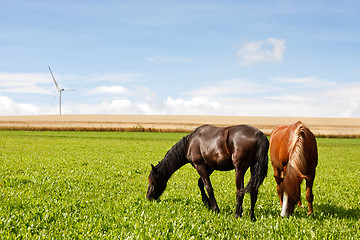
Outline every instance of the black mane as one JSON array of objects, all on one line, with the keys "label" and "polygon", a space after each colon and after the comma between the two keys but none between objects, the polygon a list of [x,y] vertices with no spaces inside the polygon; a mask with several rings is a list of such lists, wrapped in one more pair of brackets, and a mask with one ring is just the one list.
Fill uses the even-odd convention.
[{"label": "black mane", "polygon": [[186,147],[187,137],[189,136],[185,136],[170,149],[165,155],[162,161],[161,161],[154,167],[157,169],[165,175],[168,176],[165,178],[170,178],[171,175],[182,166],[189,162],[186,158]]}]

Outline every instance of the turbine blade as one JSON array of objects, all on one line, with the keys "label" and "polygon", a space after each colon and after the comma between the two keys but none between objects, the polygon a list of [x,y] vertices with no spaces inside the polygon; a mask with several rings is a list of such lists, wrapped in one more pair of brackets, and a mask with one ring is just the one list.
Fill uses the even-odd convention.
[{"label": "turbine blade", "polygon": [[58,85],[52,72],[50,66],[48,66],[49,69],[52,77],[56,86],[57,89],[59,89]]},{"label": "turbine blade", "polygon": [[64,89],[61,91],[75,91],[75,89]]},{"label": "turbine blade", "polygon": [[49,114],[51,110],[51,108],[59,92],[58,90],[56,94],[54,97],[50,106],[50,107]]}]

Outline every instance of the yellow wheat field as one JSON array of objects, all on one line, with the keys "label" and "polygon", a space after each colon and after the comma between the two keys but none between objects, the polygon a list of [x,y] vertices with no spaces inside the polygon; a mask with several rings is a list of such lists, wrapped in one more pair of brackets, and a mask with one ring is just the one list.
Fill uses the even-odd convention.
[{"label": "yellow wheat field", "polygon": [[300,120],[308,126],[316,136],[335,137],[360,137],[360,118],[319,118],[297,117],[253,117],[231,116],[216,116],[158,115],[60,115],[43,115],[41,116],[0,116],[0,129],[17,130],[41,130],[94,131],[137,131],[190,132],[199,126],[206,124],[210,124],[218,126],[226,126],[242,124],[246,124],[254,126],[261,130],[268,136],[275,127],[284,124],[290,124]]}]

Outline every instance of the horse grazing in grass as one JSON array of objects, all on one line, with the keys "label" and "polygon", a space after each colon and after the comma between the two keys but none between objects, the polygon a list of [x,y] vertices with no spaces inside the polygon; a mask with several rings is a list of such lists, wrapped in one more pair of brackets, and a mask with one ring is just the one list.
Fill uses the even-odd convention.
[{"label": "horse grazing in grass", "polygon": [[[245,125],[226,127],[217,127],[209,125],[205,125],[198,128],[192,133],[184,137],[167,152],[163,160],[155,166],[151,165],[152,169],[148,178],[149,182],[147,197],[149,200],[158,199],[165,189],[168,181],[172,174],[185,164],[190,163],[197,171],[200,176],[198,183],[201,192],[202,200],[205,204],[215,212],[219,212],[212,185],[209,177],[214,170],[226,171],[235,169],[236,175],[236,197],[237,203],[235,215],[236,218],[242,216],[242,205],[245,192],[250,192],[251,198],[251,205],[250,216],[252,220],[256,220],[254,213],[254,207],[257,200],[258,188],[262,183],[267,174],[268,164],[268,154],[269,143],[267,138],[259,129]],[[244,176],[249,166],[251,171],[251,176],[249,182],[244,189]]]},{"label": "horse grazing in grass", "polygon": [[294,124],[287,126],[281,126],[273,130],[270,137],[270,153],[271,161],[274,171],[274,175],[277,185],[277,190],[282,207],[281,214],[282,217],[292,215],[297,202],[301,207],[301,201],[300,197],[301,193],[300,186],[303,179],[306,178],[306,197],[308,204],[308,214],[313,214],[313,194],[312,189],[315,176],[315,171],[318,161],[318,157],[316,140],[313,134],[302,122],[299,121]]}]

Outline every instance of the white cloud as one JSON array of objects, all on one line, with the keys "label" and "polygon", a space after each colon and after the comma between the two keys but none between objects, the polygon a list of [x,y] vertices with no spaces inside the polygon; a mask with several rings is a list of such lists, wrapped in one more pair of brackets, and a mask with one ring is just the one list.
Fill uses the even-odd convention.
[{"label": "white cloud", "polygon": [[314,100],[314,98],[306,96],[292,95],[280,95],[278,96],[274,96],[266,97],[266,99],[271,100],[283,102],[288,102],[292,103],[295,102],[312,101]]},{"label": "white cloud", "polygon": [[225,113],[227,111],[227,107],[215,100],[212,100],[206,97],[195,97],[186,100],[182,98],[173,99],[170,95],[164,103],[166,111],[166,114],[195,115],[217,115],[221,113]]},{"label": "white cloud", "polygon": [[167,113],[163,110],[163,106],[159,106],[154,104],[143,101],[138,102],[128,99],[116,99],[108,101],[103,101],[97,104],[86,104],[88,103],[64,106],[67,114],[126,114],[131,114],[135,115],[150,114],[156,115],[161,114],[165,114]]},{"label": "white cloud", "polygon": [[[67,98],[63,103],[62,108],[63,114],[147,114],[164,115],[169,114],[174,115],[178,114],[193,115],[223,115],[246,116],[292,116],[315,117],[360,117],[360,83],[356,82],[342,85],[321,79],[315,76],[293,78],[284,77],[270,78],[269,81],[257,82],[241,79],[234,79],[216,82],[186,93],[175,98],[169,95],[161,98],[149,86],[138,86],[134,85],[129,88],[118,85],[103,85],[94,88],[89,92],[97,97],[85,96],[71,99]],[[37,106],[24,101],[20,102],[8,96],[0,96],[0,115],[49,114],[49,104]],[[0,89],[9,89],[11,82],[2,80],[0,84]],[[49,81],[46,77],[37,81],[33,86],[41,85],[44,80]],[[58,106],[53,106],[51,114],[58,114]],[[49,86],[53,87],[51,81]]]},{"label": "white cloud", "polygon": [[104,101],[98,104],[87,104],[85,103],[72,105],[70,106],[65,106],[66,112],[68,113],[89,114],[141,114],[134,106],[134,105],[130,100],[126,99],[114,99],[116,100],[108,101]]},{"label": "white cloud", "polygon": [[67,114],[75,113],[80,114],[131,114],[172,115],[176,114],[185,115],[213,115],[220,114],[224,110],[222,105],[205,97],[197,97],[185,100],[181,98],[173,99],[170,95],[166,100],[156,102],[138,101],[127,99],[123,99],[107,101],[104,101],[98,104],[89,104],[67,105],[63,106],[63,112]]},{"label": "white cloud", "polygon": [[335,87],[328,90],[320,93],[322,95],[330,97],[335,97],[350,98],[348,97],[359,98],[360,96],[360,82],[352,82],[354,83],[343,84],[339,84]]},{"label": "white cloud", "polygon": [[[163,100],[159,99],[148,102],[144,100],[124,99],[115,99],[94,104],[88,103],[66,103],[62,105],[63,114],[142,114],[165,115],[221,115],[244,116],[291,116],[314,117],[360,117],[360,98],[352,96],[343,98],[335,97],[328,97],[325,93],[313,96],[289,95],[283,95],[275,97],[245,97],[207,97],[173,98],[170,96]],[[0,114],[2,115],[49,114],[48,110],[31,104],[17,103],[11,99],[6,97],[0,97]],[[51,112],[54,114],[58,112],[56,105]]]},{"label": "white cloud", "polygon": [[234,79],[230,80],[227,80],[216,82],[195,90],[187,92],[191,96],[205,96],[209,97],[222,96],[227,97],[231,96],[252,95],[261,93],[269,91],[274,88],[273,87],[247,80],[239,79]]},{"label": "white cloud", "polygon": [[115,85],[111,86],[99,86],[89,91],[89,94],[99,94],[97,95],[106,94],[116,94],[127,95],[131,95],[132,93],[130,90],[124,87],[118,85]]},{"label": "white cloud", "polygon": [[150,57],[145,57],[146,60],[151,62],[154,63],[192,63],[196,62],[196,61],[190,58],[185,57],[181,56],[148,56]]},{"label": "white cloud", "polygon": [[0,88],[1,92],[24,93],[50,94],[54,94],[54,91],[51,91],[49,87],[53,84],[50,74],[34,73],[0,73]]},{"label": "white cloud", "polygon": [[266,41],[259,41],[249,42],[243,45],[237,54],[240,58],[240,64],[244,66],[248,66],[258,62],[280,62],[283,60],[283,56],[286,49],[285,43],[285,39],[268,38]]},{"label": "white cloud", "polygon": [[19,115],[30,115],[41,114],[42,112],[40,108],[39,107],[32,104],[23,103],[19,103],[15,102],[12,98],[5,96],[1,96],[0,94],[0,115],[4,116]]},{"label": "white cloud", "polygon": [[247,98],[237,97],[206,97],[174,98],[170,96],[163,100],[156,102],[139,101],[128,99],[117,99],[109,101],[104,101],[98,104],[75,104],[63,106],[63,112],[67,114],[129,114],[174,115],[205,115],[252,116],[290,116],[313,117],[360,117],[360,98],[336,99],[327,98],[323,99],[321,95],[312,97],[298,95],[292,96],[287,96],[283,96],[266,98],[246,97]]},{"label": "white cloud", "polygon": [[[134,114],[129,111],[132,109],[132,105],[131,101],[126,99],[122,99],[120,100],[116,99],[116,100],[109,101],[105,101],[98,103],[93,104],[91,103],[63,104],[62,107],[62,112],[65,114],[124,114],[124,112],[129,112],[129,114]],[[53,114],[58,114],[58,110],[54,108]]]},{"label": "white cloud", "polygon": [[319,78],[315,76],[310,76],[306,77],[291,78],[287,77],[277,77],[270,79],[278,83],[286,83],[290,84],[307,86],[313,88],[318,88],[329,87],[337,85],[337,83],[335,82],[324,80]]},{"label": "white cloud", "polygon": [[147,102],[154,102],[158,101],[157,94],[150,89],[149,87],[145,86],[135,86],[134,89],[134,95],[136,99],[141,99],[146,101]]},{"label": "white cloud", "polygon": [[124,82],[133,82],[137,80],[139,78],[143,76],[143,74],[141,73],[123,73],[109,72],[111,73],[97,74],[92,74],[84,76],[70,75],[65,76],[66,79],[71,80],[82,80],[90,82],[105,81]]},{"label": "white cloud", "polygon": [[[318,92],[318,98],[324,99],[329,102],[333,103],[334,109],[336,113],[343,117],[360,117],[360,82],[356,82],[347,84],[337,85],[336,87],[328,89],[325,91]],[[328,107],[331,108],[331,106]]]}]

